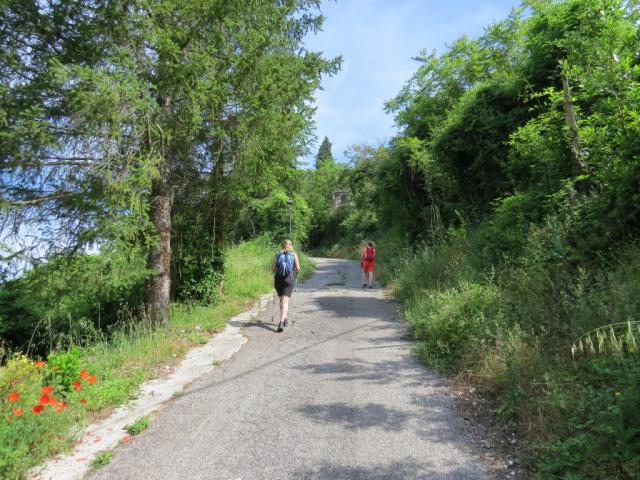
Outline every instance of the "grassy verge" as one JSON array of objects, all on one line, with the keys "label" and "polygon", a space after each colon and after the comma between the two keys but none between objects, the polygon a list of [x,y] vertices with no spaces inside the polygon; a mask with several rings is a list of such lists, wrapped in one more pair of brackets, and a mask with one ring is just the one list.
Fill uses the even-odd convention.
[{"label": "grassy verge", "polygon": [[[244,310],[261,295],[272,290],[273,279],[269,269],[275,250],[265,242],[255,241],[230,248],[226,253],[225,292],[223,300],[211,306],[176,304],[172,306],[172,328],[149,331],[139,322],[133,320],[117,328],[107,340],[94,342],[88,346],[50,355],[44,366],[22,356],[13,357],[0,371],[0,479],[22,479],[28,469],[50,456],[70,448],[86,423],[108,415],[113,408],[131,399],[142,382],[166,374],[189,348],[207,341],[214,333],[223,329],[228,319]],[[308,278],[313,272],[313,265],[306,255],[301,254],[302,271],[300,279]],[[52,401],[42,402],[43,388],[50,385]],[[34,413],[31,408],[42,403],[42,412]],[[63,401],[66,407],[57,412]],[[86,377],[96,378],[89,383]],[[78,381],[79,391],[73,385]]]},{"label": "grassy verge", "polygon": [[[521,453],[521,461],[528,466],[532,476],[541,479],[632,479],[640,469],[640,417],[636,414],[640,400],[640,360],[632,339],[626,334],[605,329],[607,336],[601,337],[603,354],[571,356],[571,345],[584,333],[604,325],[635,320],[640,309],[640,247],[631,245],[618,259],[593,267],[590,271],[570,265],[527,256],[508,266],[490,268],[482,264],[469,240],[461,236],[442,244],[398,255],[390,277],[392,290],[402,303],[416,346],[416,352],[425,364],[463,379],[497,400],[499,417],[519,430],[526,446]],[[389,250],[380,245],[380,255]]]}]

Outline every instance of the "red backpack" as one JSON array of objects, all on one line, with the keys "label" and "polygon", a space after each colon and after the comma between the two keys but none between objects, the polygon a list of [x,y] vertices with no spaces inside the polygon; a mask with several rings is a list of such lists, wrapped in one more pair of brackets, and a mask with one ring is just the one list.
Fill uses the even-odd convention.
[{"label": "red backpack", "polygon": [[375,249],[372,247],[366,247],[364,255],[364,261],[371,262],[375,261]]}]

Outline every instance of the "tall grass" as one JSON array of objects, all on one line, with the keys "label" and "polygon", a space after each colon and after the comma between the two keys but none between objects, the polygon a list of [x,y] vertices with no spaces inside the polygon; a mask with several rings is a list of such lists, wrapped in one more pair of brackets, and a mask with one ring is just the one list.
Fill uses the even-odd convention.
[{"label": "tall grass", "polygon": [[[586,270],[533,255],[507,265],[492,267],[475,257],[473,246],[464,236],[457,235],[441,245],[418,248],[411,252],[398,250],[390,283],[395,294],[402,302],[419,357],[428,365],[454,375],[483,389],[498,400],[498,413],[504,420],[517,426],[530,447],[522,459],[537,478],[636,478],[640,465],[640,417],[636,414],[640,399],[640,360],[636,347],[640,306],[640,247],[632,245],[617,259]],[[578,350],[581,341],[584,350],[600,351],[601,355],[572,355],[572,344]],[[388,259],[388,249],[380,248],[381,255]]]}]

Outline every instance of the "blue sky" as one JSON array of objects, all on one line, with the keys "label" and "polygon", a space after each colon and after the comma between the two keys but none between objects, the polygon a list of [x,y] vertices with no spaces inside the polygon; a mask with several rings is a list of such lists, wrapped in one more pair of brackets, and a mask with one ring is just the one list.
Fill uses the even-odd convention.
[{"label": "blue sky", "polygon": [[309,50],[324,52],[325,57],[343,56],[342,70],[335,76],[323,79],[323,90],[316,92],[317,108],[316,119],[318,143],[313,149],[312,159],[322,139],[327,135],[333,145],[332,150],[334,157],[340,161],[344,159],[343,151],[351,145],[365,142],[374,145],[387,142],[396,132],[392,115],[385,114],[383,107],[385,101],[395,96],[420,64],[413,59],[423,49],[440,53],[457,38],[465,34],[471,37],[479,36],[486,26],[507,16],[513,7],[520,4],[520,0],[463,0],[459,1],[413,0],[323,0],[321,10],[326,18],[322,32],[308,38],[305,44]]}]

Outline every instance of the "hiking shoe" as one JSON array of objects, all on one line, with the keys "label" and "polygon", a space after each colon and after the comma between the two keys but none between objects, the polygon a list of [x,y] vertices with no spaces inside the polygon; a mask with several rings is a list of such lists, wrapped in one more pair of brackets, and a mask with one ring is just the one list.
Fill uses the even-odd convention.
[{"label": "hiking shoe", "polygon": [[288,320],[285,318],[284,320],[283,327],[287,327],[288,325]]},{"label": "hiking shoe", "polygon": [[277,332],[283,332],[283,328],[282,323],[281,321],[278,325]]},{"label": "hiking shoe", "polygon": [[365,284],[364,282],[362,285],[362,288],[366,288],[367,286],[366,282]]},{"label": "hiking shoe", "polygon": [[374,288],[372,284],[371,283],[368,287],[369,289],[373,289]]}]

